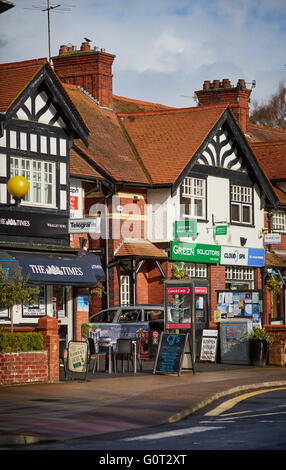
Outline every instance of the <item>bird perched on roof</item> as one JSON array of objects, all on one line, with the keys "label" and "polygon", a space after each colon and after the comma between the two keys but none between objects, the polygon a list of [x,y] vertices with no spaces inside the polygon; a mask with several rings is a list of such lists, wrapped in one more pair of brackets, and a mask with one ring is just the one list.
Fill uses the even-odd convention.
[{"label": "bird perched on roof", "polygon": [[93,41],[87,38],[84,38],[86,42],[91,42]]}]

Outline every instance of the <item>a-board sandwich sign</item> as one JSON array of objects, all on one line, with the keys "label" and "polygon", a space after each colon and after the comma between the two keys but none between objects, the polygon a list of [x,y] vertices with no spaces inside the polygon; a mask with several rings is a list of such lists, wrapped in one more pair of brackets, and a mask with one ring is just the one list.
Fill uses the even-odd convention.
[{"label": "a-board sandwich sign", "polygon": [[88,343],[85,341],[69,341],[68,346],[67,364],[67,368],[68,372],[75,373],[79,373],[87,375],[88,367]]},{"label": "a-board sandwich sign", "polygon": [[193,374],[195,372],[194,367],[194,363],[191,350],[191,347],[189,334],[179,334],[161,333],[160,340],[154,365],[153,374],[160,373],[176,373],[180,375],[182,369],[193,370]]},{"label": "a-board sandwich sign", "polygon": [[217,347],[218,339],[218,330],[204,329],[203,331],[201,347],[200,358],[201,361],[205,361],[216,362]]}]

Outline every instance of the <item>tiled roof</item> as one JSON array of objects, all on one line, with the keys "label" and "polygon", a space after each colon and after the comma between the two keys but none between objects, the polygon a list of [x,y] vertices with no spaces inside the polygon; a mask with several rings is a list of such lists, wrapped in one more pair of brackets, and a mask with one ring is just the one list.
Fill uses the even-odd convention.
[{"label": "tiled roof", "polygon": [[115,253],[115,257],[120,257],[122,258],[127,257],[131,257],[145,259],[149,258],[156,259],[166,259],[168,258],[167,254],[153,244],[149,241],[141,239],[137,240],[136,238],[132,240],[123,240],[119,248]]},{"label": "tiled roof", "polygon": [[286,141],[286,130],[281,129],[277,128],[271,128],[251,123],[249,123],[248,126],[248,130],[245,136],[246,138],[250,143],[255,142],[283,141]]},{"label": "tiled roof", "polygon": [[275,266],[280,267],[286,267],[286,255],[276,253],[267,251],[265,251],[265,265]]},{"label": "tiled roof", "polygon": [[0,64],[0,112],[6,112],[15,100],[23,91],[33,78],[47,62],[46,57],[41,59],[38,59],[12,63]]},{"label": "tiled roof", "polygon": [[224,112],[227,107],[192,107],[194,108],[174,109],[140,113],[117,113],[146,169],[153,184],[172,184],[177,179]]},{"label": "tiled roof", "polygon": [[248,142],[259,163],[265,173],[270,180],[281,179],[286,178],[286,141],[282,141],[278,142],[266,142],[254,143]]},{"label": "tiled roof", "polygon": [[272,186],[274,191],[278,198],[280,203],[286,205],[286,196],[285,192],[284,192],[280,189],[273,185]]},{"label": "tiled roof", "polygon": [[113,110],[118,113],[121,112],[128,113],[132,112],[151,111],[159,110],[164,109],[175,109],[161,104],[137,100],[115,95],[112,96],[113,102]]},{"label": "tiled roof", "polygon": [[77,176],[77,177],[90,178],[94,179],[98,178],[102,179],[102,176],[85,160],[78,154],[75,150],[71,149],[70,154],[70,175],[74,177]]},{"label": "tiled roof", "polygon": [[77,143],[78,148],[90,159],[103,170],[107,176],[116,181],[137,182],[145,185],[149,182],[143,167],[129,142],[121,125],[116,115],[112,110],[101,108],[88,96],[77,88],[64,86],[70,98],[83,117],[90,131],[87,148],[82,142]]}]

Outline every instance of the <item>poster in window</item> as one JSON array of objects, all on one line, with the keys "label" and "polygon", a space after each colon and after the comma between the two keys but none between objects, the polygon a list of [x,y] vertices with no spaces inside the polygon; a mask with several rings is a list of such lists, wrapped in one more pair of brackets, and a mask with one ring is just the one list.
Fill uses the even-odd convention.
[{"label": "poster in window", "polygon": [[38,317],[45,316],[46,314],[45,290],[45,289],[42,285],[39,293],[34,295],[29,302],[26,303],[23,307],[23,317]]}]

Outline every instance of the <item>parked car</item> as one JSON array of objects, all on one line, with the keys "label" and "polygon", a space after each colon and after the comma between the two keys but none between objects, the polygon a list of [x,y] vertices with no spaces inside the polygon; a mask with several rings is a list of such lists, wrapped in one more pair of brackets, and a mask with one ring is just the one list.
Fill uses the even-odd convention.
[{"label": "parked car", "polygon": [[117,306],[106,309],[99,312],[95,314],[89,318],[89,323],[96,323],[103,322],[108,323],[137,322],[149,322],[149,330],[154,331],[164,331],[164,305],[133,305],[131,306]]},{"label": "parked car", "polygon": [[116,306],[100,311],[89,318],[89,324],[96,323],[127,323],[131,326],[135,322],[149,322],[149,331],[145,333],[145,338],[142,340],[140,348],[140,354],[141,358],[151,358],[155,356],[157,350],[160,332],[164,330],[164,305],[144,305],[123,306]]}]

